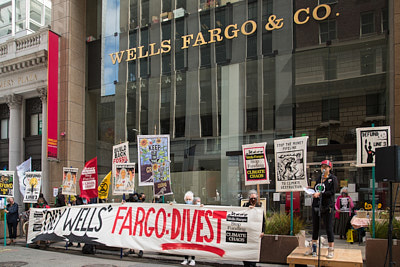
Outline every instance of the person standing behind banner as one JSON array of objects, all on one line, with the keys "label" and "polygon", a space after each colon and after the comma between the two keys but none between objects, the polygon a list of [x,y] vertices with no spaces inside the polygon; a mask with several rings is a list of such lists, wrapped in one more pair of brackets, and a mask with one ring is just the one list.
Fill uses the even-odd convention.
[{"label": "person standing behind banner", "polygon": [[[43,197],[39,197],[37,201],[37,202],[34,207],[37,208],[41,208],[41,209],[45,208],[47,209],[51,207],[45,203],[45,199]],[[39,248],[40,246],[40,241],[37,241],[35,247],[35,248]],[[49,246],[50,242],[49,240],[46,240],[45,243],[46,246]]]},{"label": "person standing behind banner", "polygon": [[341,195],[337,197],[336,203],[335,206],[336,211],[335,216],[335,232],[342,240],[342,237],[346,237],[347,230],[350,228],[349,226],[351,218],[352,210],[354,208],[354,204],[352,199],[348,194],[348,189],[347,187],[343,187],[340,192]]},{"label": "person standing behind banner", "polygon": [[333,166],[332,162],[328,160],[321,161],[321,169],[322,175],[318,177],[316,183],[313,196],[312,209],[312,220],[313,224],[312,241],[312,246],[305,253],[305,255],[311,255],[315,257],[317,256],[317,243],[319,235],[320,216],[324,223],[328,238],[328,253],[326,257],[330,259],[334,257],[334,243],[333,222],[333,218],[335,202],[334,196],[338,186],[338,181],[336,176],[330,173]]},{"label": "person standing behind banner", "polygon": [[[192,191],[187,191],[184,196],[185,205],[186,204],[191,205],[193,205],[193,201],[194,195]],[[185,260],[180,264],[185,265],[195,266],[195,256],[191,256],[191,259],[189,262],[189,258],[190,256],[185,256]]]},{"label": "person standing behind banner", "polygon": [[17,233],[17,226],[19,218],[18,208],[18,204],[14,202],[14,198],[13,197],[9,197],[8,199],[7,197],[7,203],[8,203],[5,210],[4,211],[7,215],[7,223],[9,234],[9,240],[7,240],[7,245],[9,245],[15,241]]},{"label": "person standing behind banner", "polygon": [[62,188],[59,188],[58,193],[55,200],[55,207],[61,207],[66,206],[65,196],[62,193]]},{"label": "person standing behind banner", "polygon": [[[248,193],[249,197],[249,201],[243,204],[243,207],[247,207],[251,208],[258,207],[262,207],[262,203],[260,201],[259,203],[257,202],[258,196],[258,194],[256,190],[250,190]],[[256,266],[256,262],[243,261],[245,267],[254,267]],[[265,228],[265,218],[263,213],[263,216],[262,231],[260,236],[261,238],[264,234]]]}]

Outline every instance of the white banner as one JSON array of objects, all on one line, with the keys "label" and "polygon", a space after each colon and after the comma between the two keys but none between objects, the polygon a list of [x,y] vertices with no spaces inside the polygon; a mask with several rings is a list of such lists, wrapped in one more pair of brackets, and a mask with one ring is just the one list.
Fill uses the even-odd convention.
[{"label": "white banner", "polygon": [[263,212],[262,208],[215,206],[201,206],[178,204],[127,203],[121,204],[97,204],[46,209],[32,209],[30,213],[27,243],[31,243],[40,240],[65,241],[87,243],[140,250],[174,254],[187,255],[225,260],[248,261],[259,261]]},{"label": "white banner", "polygon": [[286,192],[303,191],[303,188],[308,186],[306,174],[307,146],[308,135],[307,137],[302,137],[282,139],[274,141],[275,154],[276,192]]},{"label": "white banner", "polygon": [[25,195],[25,187],[27,186],[27,182],[25,177],[25,173],[31,171],[31,156],[30,158],[22,163],[16,167],[18,178],[19,176],[19,189],[22,195]]},{"label": "white banner", "polygon": [[371,167],[375,166],[375,154],[376,148],[390,146],[390,126],[386,126],[382,127],[378,127],[358,128],[356,129],[357,143],[357,167]]},{"label": "white banner", "polygon": [[42,172],[26,172],[25,175],[27,181],[27,185],[25,189],[25,193],[23,202],[26,203],[37,203],[37,201],[39,197],[41,185],[42,176]]},{"label": "white banner", "polygon": [[115,176],[113,180],[113,195],[133,194],[134,192],[135,167],[135,163],[116,163],[115,166]]}]

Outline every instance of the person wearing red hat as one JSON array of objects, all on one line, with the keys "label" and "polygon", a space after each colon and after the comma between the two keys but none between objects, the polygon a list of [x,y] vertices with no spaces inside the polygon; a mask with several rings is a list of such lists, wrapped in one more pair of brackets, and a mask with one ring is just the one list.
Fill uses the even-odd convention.
[{"label": "person wearing red hat", "polygon": [[310,255],[317,256],[316,245],[318,240],[320,227],[320,219],[322,219],[324,223],[327,233],[329,246],[328,251],[327,258],[334,258],[334,243],[333,222],[335,210],[335,193],[338,187],[338,180],[336,176],[331,173],[333,166],[332,162],[328,160],[321,161],[321,169],[322,175],[317,179],[316,184],[314,189],[315,193],[313,194],[312,213],[313,230],[312,237],[312,245],[309,250],[306,251],[305,255]]}]

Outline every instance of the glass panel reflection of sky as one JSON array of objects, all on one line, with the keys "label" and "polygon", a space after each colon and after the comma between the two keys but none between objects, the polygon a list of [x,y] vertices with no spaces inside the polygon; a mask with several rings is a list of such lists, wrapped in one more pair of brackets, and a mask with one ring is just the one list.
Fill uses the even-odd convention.
[{"label": "glass panel reflection of sky", "polygon": [[[102,29],[102,48],[103,52],[102,63],[102,81],[101,96],[115,95],[115,86],[114,81],[118,81],[118,63],[113,65],[109,54],[119,51],[119,43],[120,1],[118,0],[103,0]],[[114,35],[118,32],[117,36]]]}]

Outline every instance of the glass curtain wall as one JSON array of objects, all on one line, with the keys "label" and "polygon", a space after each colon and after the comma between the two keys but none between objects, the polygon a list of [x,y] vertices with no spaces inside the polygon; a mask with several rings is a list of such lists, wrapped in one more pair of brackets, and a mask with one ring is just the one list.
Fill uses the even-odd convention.
[{"label": "glass curtain wall", "polygon": [[[387,51],[388,45],[387,0],[361,2],[356,0],[338,1],[322,6],[316,1],[301,0],[291,1],[263,0],[221,1],[133,0],[128,1],[108,0],[103,2],[103,50],[102,95],[96,99],[98,112],[97,123],[101,126],[106,124],[111,127],[99,127],[97,154],[104,170],[112,167],[108,147],[126,140],[130,141],[130,159],[137,163],[136,134],[169,134],[171,138],[171,173],[173,194],[165,200],[182,202],[184,193],[190,189],[206,204],[239,205],[241,198],[246,198],[248,190],[254,187],[245,187],[241,146],[247,144],[266,141],[271,184],[260,186],[262,197],[267,199],[267,209],[276,211],[286,209],[286,194],[282,193],[279,201],[273,201],[272,195],[275,191],[275,179],[273,142],[277,139],[308,135],[307,173],[310,186],[319,175],[319,163],[326,158],[334,162],[333,172],[339,178],[341,186],[355,184],[354,196],[359,207],[372,200],[371,187],[371,168],[356,168],[356,128],[388,125]],[[310,209],[301,193],[300,213],[307,219],[310,215]],[[380,189],[385,184],[379,184],[378,194],[379,202],[386,206],[386,192]],[[105,131],[110,132],[109,146],[104,146]],[[152,196],[151,187],[136,189]],[[114,3],[110,7],[104,3]]]}]

